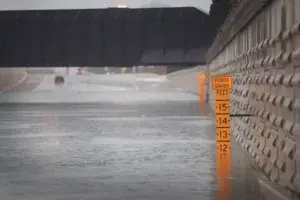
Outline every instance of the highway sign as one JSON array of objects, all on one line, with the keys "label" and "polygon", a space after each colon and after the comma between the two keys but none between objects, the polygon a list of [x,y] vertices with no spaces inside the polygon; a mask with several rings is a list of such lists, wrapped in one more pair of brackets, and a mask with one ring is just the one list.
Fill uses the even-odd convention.
[{"label": "highway sign", "polygon": [[224,90],[232,89],[232,77],[230,76],[217,76],[212,78],[212,86],[214,90],[221,90],[219,89],[223,90],[226,89]]},{"label": "highway sign", "polygon": [[224,90],[215,90],[216,98],[217,102],[219,100],[230,100],[230,90],[222,89]]},{"label": "highway sign", "polygon": [[226,128],[228,127],[229,129],[230,125],[230,115],[217,115],[216,118],[216,127],[219,128],[219,127],[223,128],[227,127]]},{"label": "highway sign", "polygon": [[231,137],[230,132],[230,128],[217,128],[216,133],[217,138],[217,142],[228,141],[230,141]]},{"label": "highway sign", "polygon": [[212,86],[215,91],[216,99],[215,97],[216,103],[216,127],[217,159],[217,168],[218,186],[219,190],[218,197],[220,199],[231,199],[231,183],[229,178],[231,175],[231,145],[230,140],[231,142],[230,125],[230,89],[232,89],[232,80],[231,76],[219,76],[217,77],[213,77],[212,82]]},{"label": "highway sign", "polygon": [[229,153],[231,149],[231,145],[230,142],[218,142],[217,145],[217,152],[220,153]]},{"label": "highway sign", "polygon": [[230,102],[228,101],[216,101],[216,114],[228,114],[229,116],[230,112]]}]

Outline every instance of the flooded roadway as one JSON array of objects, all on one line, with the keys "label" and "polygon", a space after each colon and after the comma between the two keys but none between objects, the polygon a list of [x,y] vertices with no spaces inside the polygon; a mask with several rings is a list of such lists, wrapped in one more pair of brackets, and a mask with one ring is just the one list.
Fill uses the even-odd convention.
[{"label": "flooded roadway", "polygon": [[[59,88],[51,86],[41,87],[35,92],[31,93],[8,94],[0,97],[2,103],[0,107],[0,190],[1,199],[6,200],[20,199],[25,200],[113,200],[117,199],[128,200],[152,199],[159,200],[168,200],[199,199],[204,200],[217,199],[217,190],[214,121],[214,116],[199,116],[198,97],[188,93],[184,93],[172,87],[160,77],[140,77],[133,80],[133,77],[117,77],[113,79],[106,77],[89,78],[72,76],[68,78],[65,86]],[[257,199],[258,189],[240,149],[233,144],[233,158],[235,151],[239,151],[234,162],[232,172],[232,199]],[[6,104],[11,99],[16,104]],[[41,102],[50,102],[53,104],[45,104]]]}]

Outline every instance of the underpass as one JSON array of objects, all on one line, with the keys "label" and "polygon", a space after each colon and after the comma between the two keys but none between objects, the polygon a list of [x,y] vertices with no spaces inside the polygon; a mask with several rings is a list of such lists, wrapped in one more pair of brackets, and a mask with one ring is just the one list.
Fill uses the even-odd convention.
[{"label": "underpass", "polygon": [[[33,67],[44,66],[86,65],[90,67],[108,66],[128,66],[140,64],[167,65],[182,65],[182,67],[201,64],[198,68],[176,73],[167,84],[133,80],[129,81],[119,77],[116,84],[102,77],[98,77],[99,81],[86,82],[71,78],[66,86],[58,87],[47,84],[47,80],[31,95],[22,93],[23,101],[39,103],[70,102],[74,104],[84,100],[90,104],[107,102],[124,105],[128,102],[147,105],[157,101],[171,103],[200,101],[198,96],[192,93],[199,93],[199,74],[205,74],[207,78],[205,84],[205,95],[208,99],[210,114],[214,115],[216,95],[212,89],[211,78],[217,76],[232,76],[233,85],[230,95],[231,114],[240,114],[239,118],[232,118],[231,131],[232,159],[229,164],[232,169],[231,176],[226,177],[227,182],[224,193],[227,198],[235,198],[236,193],[242,192],[242,197],[250,193],[251,198],[282,199],[299,199],[300,176],[299,171],[299,151],[297,147],[299,142],[299,97],[298,93],[300,81],[299,77],[299,21],[300,5],[298,0],[269,0],[265,1],[253,0],[236,1],[211,46],[209,37],[211,29],[207,32],[200,28],[210,23],[210,17],[191,9],[186,9],[122,10],[114,9],[86,11],[88,10],[77,10],[46,12],[42,11],[26,12],[4,12],[2,20],[4,31],[1,35],[5,45],[0,46],[2,54],[0,66],[4,67],[29,66]],[[18,93],[1,94],[1,102],[11,102],[18,103],[21,99]],[[251,196],[255,194],[257,181],[262,193],[256,197]],[[23,40],[22,32],[26,33],[27,42],[20,44],[18,40]],[[134,20],[133,27],[128,28],[131,22],[126,16]],[[26,25],[20,27],[19,19],[24,20]],[[42,20],[48,20],[46,26],[40,26]],[[84,90],[89,90],[89,96],[85,95]],[[216,196],[220,199],[221,192],[217,192]],[[76,83],[74,87],[69,87],[71,83]],[[92,23],[81,23],[81,20]],[[99,20],[103,13],[103,21]],[[98,15],[93,19],[93,13]],[[75,51],[65,51],[71,48]],[[199,112],[198,107],[192,107]],[[98,34],[104,30],[105,34]],[[18,44],[20,48],[13,48]],[[27,49],[36,49],[28,52]],[[150,21],[145,20],[146,15]],[[72,32],[67,27],[72,27]],[[208,53],[205,51],[210,46]],[[68,40],[62,40],[68,36]],[[68,96],[69,100],[62,96]],[[216,131],[210,131],[214,135]],[[38,34],[39,40],[35,39]],[[212,148],[211,153],[216,151]],[[133,46],[127,44],[138,44]],[[181,106],[176,104],[176,108]]]},{"label": "underpass", "polygon": [[[90,199],[217,199],[217,194],[221,192],[217,185],[216,168],[214,117],[208,114],[200,116],[198,96],[191,93],[180,91],[162,76],[148,74],[132,76],[116,75],[74,76],[66,76],[66,82],[64,86],[59,86],[54,89],[43,83],[33,92],[18,92],[1,95],[0,119],[1,177],[1,195],[3,199],[38,199]],[[232,182],[232,199],[238,199],[242,196],[246,199],[260,198],[259,189],[255,177],[243,156],[238,146],[233,146],[233,155],[236,159],[233,163],[231,182]],[[73,100],[76,93],[77,101]]]}]

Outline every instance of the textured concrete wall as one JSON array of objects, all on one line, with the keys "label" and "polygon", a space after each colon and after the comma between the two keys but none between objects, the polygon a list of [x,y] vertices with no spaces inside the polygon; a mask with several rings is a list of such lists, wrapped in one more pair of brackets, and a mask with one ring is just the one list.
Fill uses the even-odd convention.
[{"label": "textured concrete wall", "polygon": [[202,72],[207,74],[209,101],[211,108],[215,109],[215,93],[211,88],[211,77],[217,75],[232,75],[234,84],[231,93],[231,113],[244,113],[253,115],[253,117],[232,118],[232,133],[235,137],[236,142],[246,151],[253,165],[258,173],[262,191],[268,199],[299,199],[300,195],[300,0],[243,0],[232,12],[227,19],[208,54],[208,67],[195,68],[173,73],[169,75],[174,85],[193,92],[199,93],[199,82],[197,78]]},{"label": "textured concrete wall", "polygon": [[[260,12],[255,14],[241,30],[237,30],[233,38],[226,38],[228,42],[216,51],[216,43],[209,52],[218,52],[210,57],[208,68],[211,76],[218,75],[232,75],[234,82],[231,97],[231,113],[252,113],[254,117],[232,118],[232,132],[238,142],[249,154],[261,175],[264,183],[274,188],[289,199],[299,197],[300,191],[300,0],[273,0],[268,6],[262,7]],[[214,109],[215,100],[214,91],[210,90],[210,103]],[[222,34],[218,39],[222,41]],[[253,0],[253,4],[259,1]],[[234,26],[234,23],[228,25]],[[242,9],[242,5],[238,9]]]}]

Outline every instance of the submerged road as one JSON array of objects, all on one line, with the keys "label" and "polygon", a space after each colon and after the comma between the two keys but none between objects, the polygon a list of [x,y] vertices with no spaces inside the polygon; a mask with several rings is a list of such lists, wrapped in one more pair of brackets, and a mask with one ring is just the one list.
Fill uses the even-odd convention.
[{"label": "submerged road", "polygon": [[[125,200],[185,200],[204,200],[217,199],[217,190],[214,121],[214,116],[199,116],[198,97],[171,87],[169,83],[162,77],[141,75],[139,77],[114,75],[116,76],[69,76],[64,86],[58,87],[51,85],[51,77],[39,86],[34,92],[16,93],[7,94],[0,97],[2,103],[0,107],[0,194],[2,200],[114,200],[118,199]],[[244,161],[235,160],[236,163],[232,177],[232,199],[259,199],[258,190],[253,179],[245,165]]]}]

